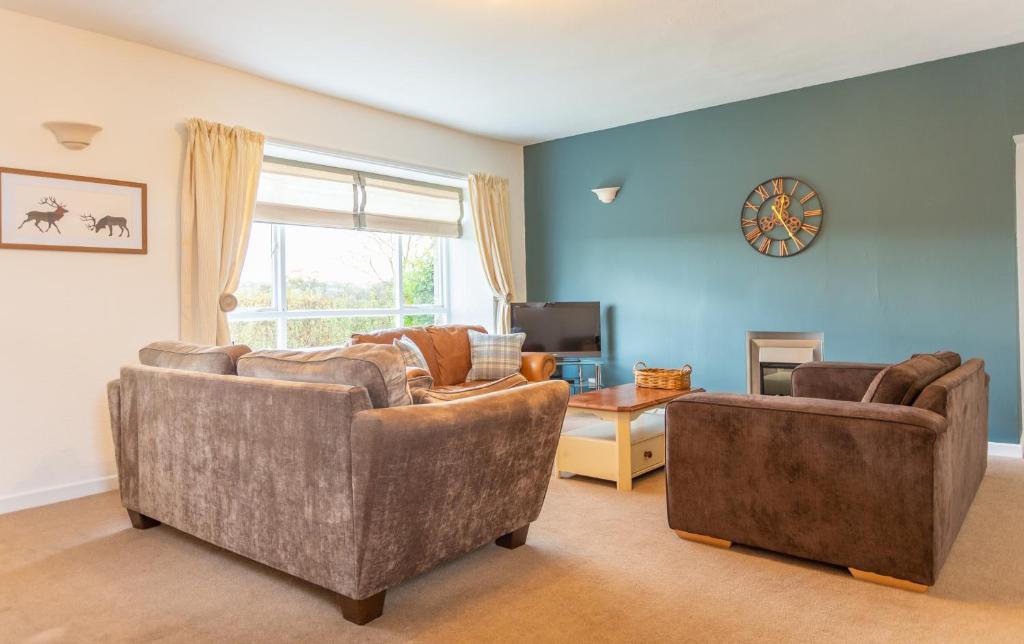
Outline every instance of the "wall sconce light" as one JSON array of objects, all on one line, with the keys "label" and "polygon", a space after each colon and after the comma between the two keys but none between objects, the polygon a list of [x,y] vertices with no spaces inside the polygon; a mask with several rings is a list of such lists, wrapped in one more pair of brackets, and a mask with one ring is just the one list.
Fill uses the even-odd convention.
[{"label": "wall sconce light", "polygon": [[592,192],[596,195],[600,202],[607,204],[612,202],[616,197],[620,187],[603,187],[592,189]]},{"label": "wall sconce light", "polygon": [[52,131],[59,143],[72,150],[80,150],[89,146],[93,138],[102,128],[98,126],[84,123],[66,122],[46,122],[43,125]]}]

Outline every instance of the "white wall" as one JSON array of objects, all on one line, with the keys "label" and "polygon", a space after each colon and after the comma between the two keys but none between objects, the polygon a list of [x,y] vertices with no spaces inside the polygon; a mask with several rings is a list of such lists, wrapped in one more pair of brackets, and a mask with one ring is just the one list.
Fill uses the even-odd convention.
[{"label": "white wall", "polygon": [[[105,398],[105,383],[117,376],[119,365],[135,361],[137,348],[152,340],[178,337],[178,205],[185,119],[194,116],[255,129],[273,138],[461,173],[481,171],[508,177],[511,183],[514,255],[520,295],[525,296],[525,228],[523,212],[522,146],[498,142],[300,90],[178,55],[0,10],[0,166],[145,182],[149,188],[149,254],[143,256],[0,249],[0,513],[109,488],[115,472]],[[91,148],[77,153],[60,147],[41,123],[50,120],[87,121],[104,127]],[[478,288],[480,279],[454,279],[452,288]]]}]

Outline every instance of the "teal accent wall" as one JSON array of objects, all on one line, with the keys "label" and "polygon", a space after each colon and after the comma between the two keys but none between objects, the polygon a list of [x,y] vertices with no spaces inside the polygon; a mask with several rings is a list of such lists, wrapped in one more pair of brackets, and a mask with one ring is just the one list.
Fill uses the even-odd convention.
[{"label": "teal accent wall", "polygon": [[[1024,133],[1024,45],[1016,45],[533,145],[525,147],[528,293],[531,300],[600,300],[605,308],[604,333],[609,381],[628,382],[635,359],[663,367],[692,363],[695,384],[717,391],[745,392],[745,331],[824,331],[826,360],[899,361],[912,353],[949,349],[985,359],[991,377],[990,441],[1017,442],[1019,434],[1019,400],[1013,135]],[[750,248],[739,231],[740,208],[751,188],[772,176],[791,176],[808,182],[820,192],[825,210],[821,233],[810,249],[788,259],[765,258]],[[600,204],[589,190],[603,185],[622,185],[618,198],[611,205]]]}]

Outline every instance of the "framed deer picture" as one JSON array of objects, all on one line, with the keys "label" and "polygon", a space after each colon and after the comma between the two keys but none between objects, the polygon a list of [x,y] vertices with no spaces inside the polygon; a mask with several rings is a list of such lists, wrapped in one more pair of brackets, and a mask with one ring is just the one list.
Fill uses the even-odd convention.
[{"label": "framed deer picture", "polygon": [[147,250],[147,184],[0,167],[0,248],[146,254]]}]

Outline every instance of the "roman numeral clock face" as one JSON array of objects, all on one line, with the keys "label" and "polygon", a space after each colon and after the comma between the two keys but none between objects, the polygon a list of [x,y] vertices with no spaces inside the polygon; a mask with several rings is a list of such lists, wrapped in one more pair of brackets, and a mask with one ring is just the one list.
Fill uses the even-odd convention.
[{"label": "roman numeral clock face", "polygon": [[823,215],[823,209],[819,195],[812,187],[796,179],[785,177],[776,177],[754,188],[748,196],[741,210],[741,230],[750,246],[762,254],[773,257],[788,257],[799,253],[808,248],[820,232]]}]

